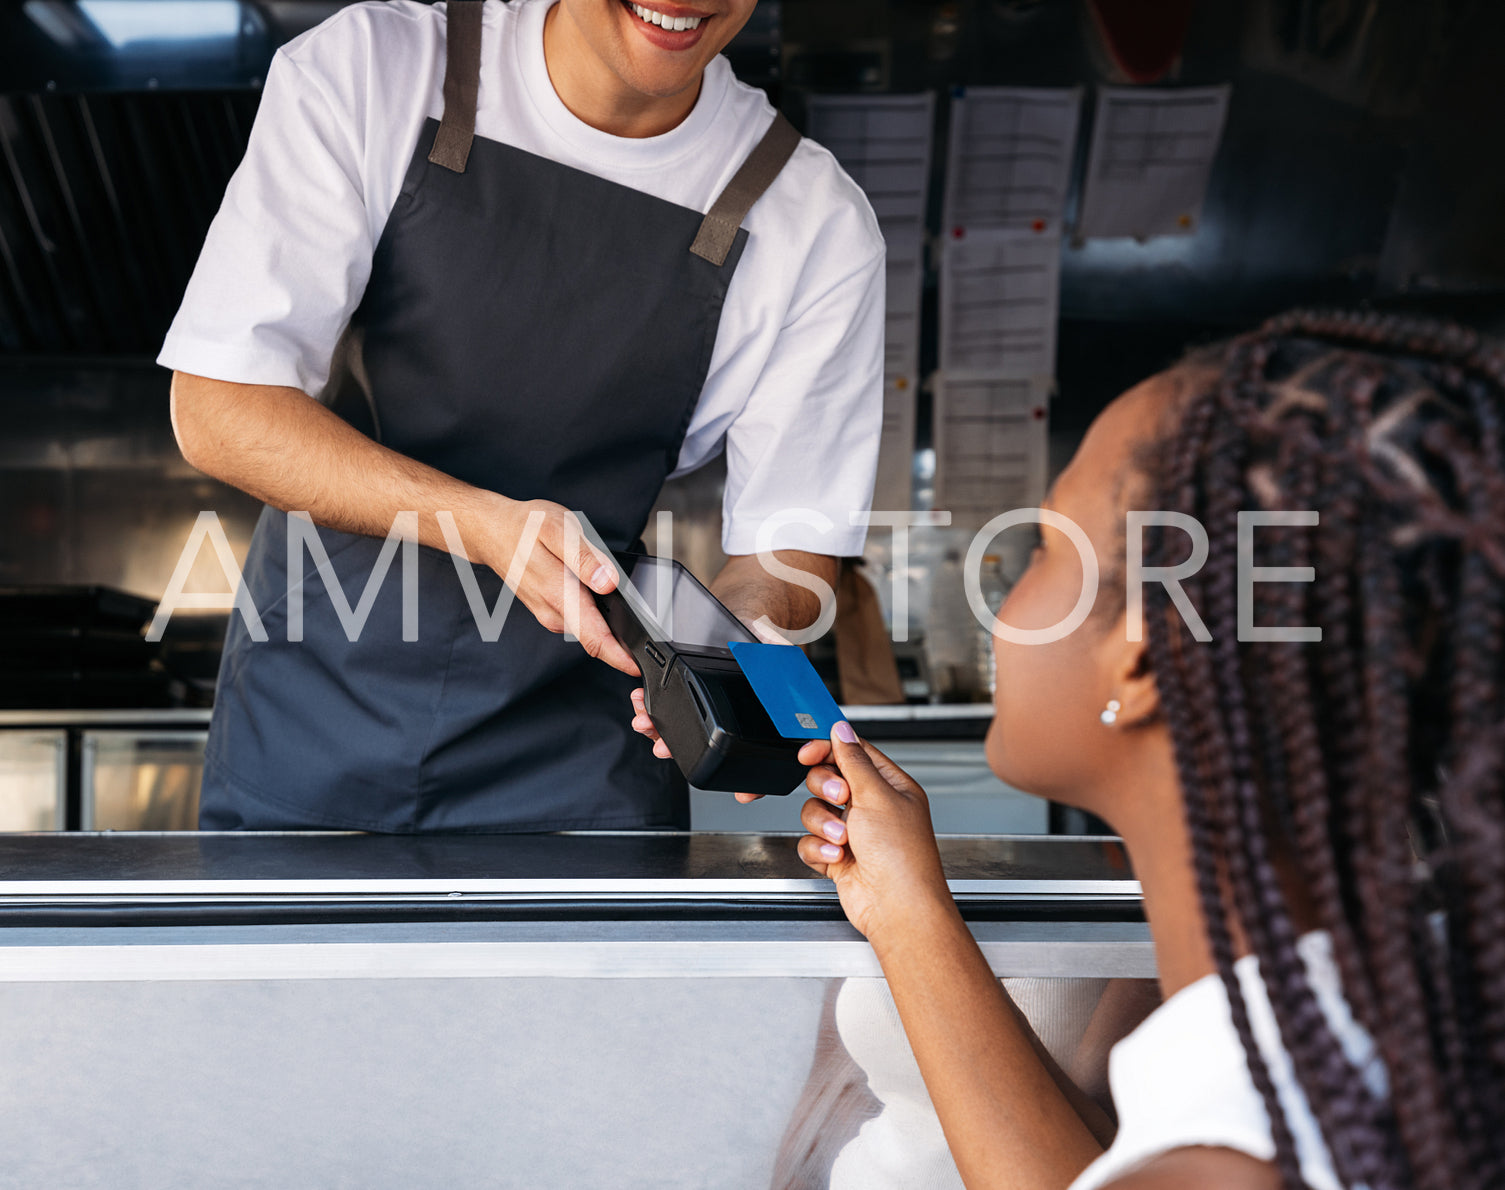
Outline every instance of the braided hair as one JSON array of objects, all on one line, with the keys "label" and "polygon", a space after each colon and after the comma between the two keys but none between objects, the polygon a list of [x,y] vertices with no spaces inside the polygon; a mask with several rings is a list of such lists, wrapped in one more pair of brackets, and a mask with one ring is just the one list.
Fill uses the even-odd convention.
[{"label": "braided hair", "polygon": [[[1303,1186],[1296,1149],[1233,970],[1236,929],[1257,958],[1281,1035],[1344,1185],[1380,1190],[1478,1190],[1505,1185],[1505,435],[1505,351],[1455,324],[1395,316],[1298,311],[1281,316],[1197,361],[1170,428],[1137,465],[1153,507],[1193,515],[1209,532],[1209,562],[1183,585],[1213,636],[1196,644],[1161,583],[1146,587],[1147,648],[1175,754],[1207,935],[1256,1084],[1270,1115],[1278,1169],[1290,1190]],[[1280,874],[1284,864],[1304,885],[1331,943],[1347,1001],[1376,1044],[1388,1075],[1388,1096],[1374,1095],[1346,1056],[1310,986]],[[1315,568],[1313,582],[1253,584],[1253,624],[1321,627],[1321,642],[1239,642],[1238,511],[1318,510],[1318,528],[1260,528],[1258,564]],[[1145,566],[1176,566],[1187,554],[1181,531],[1152,525],[1145,535]]]}]

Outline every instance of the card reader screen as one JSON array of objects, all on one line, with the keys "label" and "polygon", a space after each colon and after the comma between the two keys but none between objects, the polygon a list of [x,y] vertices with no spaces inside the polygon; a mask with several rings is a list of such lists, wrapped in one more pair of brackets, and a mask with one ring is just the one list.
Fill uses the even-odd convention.
[{"label": "card reader screen", "polygon": [[626,575],[636,595],[634,611],[646,626],[656,626],[658,637],[683,648],[712,648],[725,651],[730,641],[753,642],[758,638],[730,613],[686,570],[669,559],[645,555],[619,555],[617,560],[625,565]]}]

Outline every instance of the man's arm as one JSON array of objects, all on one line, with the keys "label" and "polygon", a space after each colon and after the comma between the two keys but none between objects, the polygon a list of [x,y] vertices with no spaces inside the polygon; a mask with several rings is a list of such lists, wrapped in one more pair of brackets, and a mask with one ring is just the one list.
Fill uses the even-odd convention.
[{"label": "man's arm", "polygon": [[[822,612],[821,594],[771,574],[758,555],[737,555],[729,558],[710,586],[712,593],[730,610],[749,625],[765,615],[778,629],[797,630],[811,626]],[[838,571],[837,558],[796,550],[773,550],[774,559],[818,579],[833,600]]]},{"label": "man's arm", "polygon": [[515,589],[518,597],[550,632],[574,631],[587,651],[632,676],[639,672],[629,653],[614,639],[581,583],[601,592],[614,587],[614,570],[599,573],[603,562],[582,535],[572,533],[574,513],[548,501],[518,501],[462,482],[376,443],[301,391],[285,387],[231,383],[175,372],[171,392],[172,422],[179,446],[189,464],[282,510],[307,512],[316,523],[352,533],[386,536],[399,512],[417,511],[420,543],[443,551],[449,549],[437,514],[451,513],[468,558],[505,576],[531,521],[538,525],[537,544]]}]

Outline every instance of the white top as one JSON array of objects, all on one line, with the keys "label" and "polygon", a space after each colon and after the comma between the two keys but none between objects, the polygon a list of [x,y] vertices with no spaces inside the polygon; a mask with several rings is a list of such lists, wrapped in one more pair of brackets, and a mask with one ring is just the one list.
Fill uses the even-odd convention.
[{"label": "white top", "polygon": [[[365,291],[374,250],[398,195],[425,119],[443,115],[445,6],[397,0],[351,5],[277,51],[245,158],[232,179],[158,362],[168,368],[233,382],[288,386],[316,395],[327,385],[333,349]],[[750,236],[728,293],[704,389],[679,457],[678,474],[695,469],[725,446],[728,466],[722,548],[731,555],[787,547],[834,555],[860,554],[866,530],[850,525],[850,514],[870,506],[881,420],[885,268],[883,237],[866,198],[826,149],[806,139],[743,223]],[[694,109],[676,128],[653,138],[620,138],[595,129],[572,115],[553,90],[543,56],[542,29],[550,0],[486,2],[477,134],[705,212],[764,133],[775,113],[762,91],[739,82],[722,55],[708,65]],[[760,543],[757,532],[765,519],[795,507],[830,531],[791,522]]]},{"label": "white top", "polygon": [[[835,1003],[835,1022],[842,1043],[866,1077],[868,1088],[880,1106],[877,1114],[865,1120],[833,1161],[827,1190],[965,1190],[907,1038],[886,979],[849,978],[842,984]],[[1068,1057],[1087,1027],[1107,980],[1083,978],[1016,978],[1002,980],[1006,990],[1046,1047],[1059,1061]],[[837,1133],[850,1130],[851,1120],[830,1120],[823,1126]]]},{"label": "white top", "polygon": [[[1112,1049],[1108,1075],[1120,1126],[1112,1146],[1073,1183],[1070,1190],[1096,1190],[1165,1152],[1188,1146],[1223,1147],[1269,1162],[1276,1155],[1267,1113],[1250,1075],[1221,979],[1211,974],[1177,992]],[[1250,955],[1234,963],[1255,1038],[1264,1056],[1292,1132],[1305,1181],[1312,1190],[1341,1190],[1327,1147],[1281,1041],[1256,958]],[[1347,1056],[1377,1098],[1389,1094],[1386,1074],[1371,1037],[1355,1020],[1342,993],[1329,935],[1319,930],[1302,936],[1297,943],[1319,1006]]]}]

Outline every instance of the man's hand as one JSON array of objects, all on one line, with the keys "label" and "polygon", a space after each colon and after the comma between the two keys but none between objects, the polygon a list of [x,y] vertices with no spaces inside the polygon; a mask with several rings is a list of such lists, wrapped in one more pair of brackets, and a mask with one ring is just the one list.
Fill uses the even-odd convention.
[{"label": "man's hand", "polygon": [[[764,569],[757,555],[731,557],[711,585],[711,590],[728,609],[733,611],[755,637],[765,643],[788,644],[788,640],[766,621],[789,628],[798,628],[814,622],[820,613],[820,599],[814,593],[776,578]],[[777,551],[775,555],[783,563],[799,568],[830,587],[836,580],[837,564],[835,558],[796,551]],[[653,742],[654,755],[667,760],[672,753],[655,728],[646,710],[644,689],[638,688],[630,694],[634,711],[633,729]],[[764,795],[740,792],[733,794],[737,801],[747,804]]]},{"label": "man's hand", "polygon": [[544,628],[554,633],[571,632],[590,655],[633,677],[641,674],[629,651],[612,635],[590,592],[606,593],[614,589],[619,577],[614,560],[591,545],[582,532],[575,512],[546,500],[523,501],[508,501],[503,506],[481,552],[481,560],[499,574]]},{"label": "man's hand", "polygon": [[[635,677],[640,673],[627,650],[611,636],[585,587],[605,593],[615,585],[615,568],[580,535],[572,512],[546,501],[517,501],[467,484],[374,442],[308,395],[294,388],[234,383],[175,372],[171,392],[171,417],[183,457],[193,466],[283,511],[307,511],[316,524],[352,533],[385,537],[399,512],[417,511],[419,543],[491,566],[549,631],[571,631],[590,654]],[[518,549],[530,532],[537,533],[532,551]]]}]

